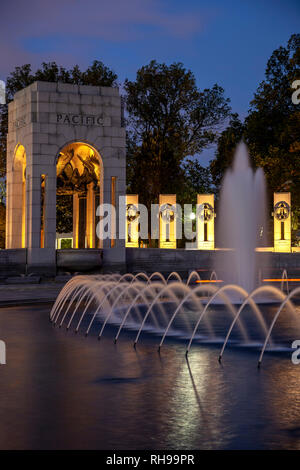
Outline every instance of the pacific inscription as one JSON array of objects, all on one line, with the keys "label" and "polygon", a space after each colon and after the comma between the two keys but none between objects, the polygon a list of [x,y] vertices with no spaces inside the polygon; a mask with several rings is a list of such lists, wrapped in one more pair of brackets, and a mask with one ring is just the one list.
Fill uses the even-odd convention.
[{"label": "pacific inscription", "polygon": [[79,114],[66,114],[58,113],[57,116],[57,123],[74,125],[95,126],[103,126],[104,121],[102,116],[81,115]]}]

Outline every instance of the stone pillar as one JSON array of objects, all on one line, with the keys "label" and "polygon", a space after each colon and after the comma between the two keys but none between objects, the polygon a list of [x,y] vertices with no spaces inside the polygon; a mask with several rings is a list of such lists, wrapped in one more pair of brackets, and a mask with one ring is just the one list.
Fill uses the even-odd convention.
[{"label": "stone pillar", "polygon": [[[103,253],[103,263],[105,268],[109,267],[109,268],[113,267],[124,271],[126,262],[125,239],[119,237],[120,230],[119,223],[119,195],[125,195],[125,190],[126,184],[125,179],[121,178],[124,174],[123,169],[116,166],[114,167],[108,167],[107,171],[104,171],[104,185],[100,200],[104,203],[114,204],[115,208],[116,218],[111,225],[110,238],[107,238],[102,241]],[[111,232],[115,229],[115,238],[112,244],[111,236]],[[102,228],[99,232],[103,232],[103,227],[100,222],[98,227]],[[121,232],[125,233],[123,226]],[[115,196],[112,195],[115,191]]]},{"label": "stone pillar", "polygon": [[102,248],[102,240],[99,239],[97,233],[97,226],[99,222],[99,218],[96,214],[97,214],[97,210],[100,204],[101,198],[101,191],[98,187],[95,192],[94,190],[94,195],[95,213],[95,248],[99,249]]},{"label": "stone pillar", "polygon": [[24,248],[26,244],[26,184],[23,166],[19,164],[9,175],[7,179],[7,237],[6,235],[7,242],[7,248]]},{"label": "stone pillar", "polygon": [[79,209],[78,214],[78,247],[79,249],[83,249],[87,247],[86,245],[87,235],[87,202],[86,195],[79,195],[78,200],[78,205]]},{"label": "stone pillar", "polygon": [[159,221],[160,232],[159,241],[159,248],[167,248],[176,249],[176,221],[175,217],[176,205],[176,195],[172,194],[164,195],[160,194],[159,197],[159,208],[160,212]]},{"label": "stone pillar", "polygon": [[126,195],[126,247],[139,247],[139,227],[138,204],[138,195]]},{"label": "stone pillar", "polygon": [[200,250],[214,250],[215,246],[214,239],[214,221],[215,217],[214,210],[214,194],[197,194],[197,217],[196,221],[197,225],[197,248]]},{"label": "stone pillar", "polygon": [[[41,176],[38,166],[34,169],[29,167],[26,176],[27,181],[26,186],[27,228],[27,272],[42,273],[52,276],[56,270],[56,261],[55,240],[53,244],[54,234],[53,235],[54,225],[53,217],[54,207],[53,200],[50,204],[52,196],[48,196],[51,190],[51,186],[55,188],[55,183],[49,179],[45,188],[45,247],[41,249]],[[49,246],[52,240],[53,245]]]},{"label": "stone pillar", "polygon": [[12,221],[11,210],[11,171],[7,171],[6,176],[6,228],[5,239],[6,237],[5,244],[5,248],[10,250],[11,246],[11,225]]},{"label": "stone pillar", "polygon": [[55,249],[56,235],[56,175],[54,176],[46,175],[45,182],[45,204],[44,227],[45,232],[44,237],[44,248],[50,248]]},{"label": "stone pillar", "polygon": [[73,248],[78,248],[78,243],[79,237],[78,239],[79,221],[79,200],[78,195],[79,194],[75,193],[73,195]]},{"label": "stone pillar", "polygon": [[288,191],[284,193],[274,193],[274,210],[273,214],[274,218],[274,252],[291,252],[291,195]]},{"label": "stone pillar", "polygon": [[[22,229],[21,236],[22,237],[21,244],[22,248],[25,248],[27,245],[27,202],[26,198],[27,190],[26,191],[27,182],[26,173],[22,178],[22,220],[21,225]],[[25,173],[25,168],[24,171]]]},{"label": "stone pillar", "polygon": [[28,176],[27,193],[27,246],[29,249],[40,248],[41,219],[41,194],[40,175],[36,176],[29,172]]},{"label": "stone pillar", "polygon": [[86,227],[87,243],[87,247],[90,248],[95,248],[95,200],[94,185],[95,184],[91,183],[88,186],[87,192],[86,211]]},{"label": "stone pillar", "polygon": [[10,227],[10,248],[20,248],[24,247],[24,232],[25,228],[21,225],[24,223],[24,214],[22,214],[23,206],[24,184],[20,172],[16,172],[14,176],[13,181],[10,185],[10,191],[11,195],[10,200],[10,212],[11,216]]}]

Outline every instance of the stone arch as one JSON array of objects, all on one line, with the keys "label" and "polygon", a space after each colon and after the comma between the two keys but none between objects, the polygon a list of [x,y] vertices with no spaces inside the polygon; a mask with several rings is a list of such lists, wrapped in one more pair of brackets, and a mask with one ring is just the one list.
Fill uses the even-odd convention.
[{"label": "stone arch", "polygon": [[[6,217],[6,248],[23,247],[25,242],[11,236],[20,234],[20,216],[17,224],[14,217],[16,212],[20,213],[20,197],[18,210],[14,211],[16,204],[13,196],[19,191],[15,183],[22,167],[20,160],[25,162],[25,158],[21,158],[21,148],[17,152],[14,165],[14,155],[17,143],[22,144],[26,150],[26,182],[25,186],[26,202],[26,216],[25,245],[26,253],[17,253],[13,255],[26,258],[27,272],[42,272],[48,274],[55,274],[57,268],[65,270],[67,258],[71,259],[75,268],[79,270],[79,257],[90,270],[92,265],[98,267],[102,265],[124,267],[125,259],[124,225],[113,213],[120,214],[119,208],[125,206],[124,198],[126,190],[126,134],[122,124],[122,107],[118,89],[109,87],[83,86],[37,81],[15,95],[13,100],[9,105],[9,122],[7,140],[7,180]],[[99,200],[103,201],[103,211],[106,203],[113,207],[111,219],[103,215],[102,220],[104,225],[97,223],[102,244],[95,247],[103,250],[83,250],[79,253],[64,253],[55,250],[56,242],[56,193],[57,185],[56,164],[63,147],[73,143],[81,143],[93,148],[101,166]]]},{"label": "stone arch", "polygon": [[[66,197],[73,200],[72,209],[72,229],[73,248],[102,248],[102,240],[98,240],[96,236],[96,209],[98,205],[103,203],[103,195],[104,169],[103,160],[97,148],[89,142],[81,140],[73,140],[60,147],[55,159],[56,171],[56,186],[57,208],[60,206],[58,201]],[[59,231],[59,219],[56,227]],[[61,248],[61,244],[59,242],[56,247]]]},{"label": "stone arch", "polygon": [[12,171],[11,191],[10,206],[10,210],[13,216],[10,222],[10,248],[25,248],[27,240],[27,231],[26,186],[26,172],[27,160],[25,147],[22,144],[18,143],[15,148],[13,158],[11,171]]}]

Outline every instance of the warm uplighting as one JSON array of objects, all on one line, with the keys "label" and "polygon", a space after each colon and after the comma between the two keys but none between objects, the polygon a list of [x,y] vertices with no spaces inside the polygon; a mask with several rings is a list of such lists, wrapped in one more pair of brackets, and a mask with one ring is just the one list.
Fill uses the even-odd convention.
[{"label": "warm uplighting", "polygon": [[282,252],[291,253],[291,194],[288,192],[279,192],[274,194],[274,210],[273,214],[274,220],[274,252]]},{"label": "warm uplighting", "polygon": [[[116,184],[117,178],[114,176],[112,176],[111,179],[111,204],[115,209],[116,205]],[[115,247],[115,231],[116,229],[115,222],[114,218],[112,218],[111,229],[111,248]]]},{"label": "warm uplighting", "polygon": [[41,185],[40,192],[41,190],[40,199],[41,206],[40,223],[40,247],[43,248],[45,247],[45,195],[46,175],[42,173],[41,178]]},{"label": "warm uplighting", "polygon": [[197,248],[200,250],[215,250],[214,220],[215,215],[214,210],[214,194],[198,194],[197,197]]},{"label": "warm uplighting", "polygon": [[126,195],[126,225],[125,229],[126,231],[126,241],[125,246],[130,247],[139,248],[139,222],[138,199],[138,195],[134,194],[129,194],[131,195]]},{"label": "warm uplighting", "polygon": [[70,195],[73,199],[73,241],[72,248],[96,248],[96,201],[97,197],[101,199],[100,194],[101,184],[103,187],[103,175],[101,158],[97,151],[89,145],[81,142],[74,142],[64,147],[60,152],[56,167],[57,173],[57,196],[66,196]]},{"label": "warm uplighting", "polygon": [[175,213],[176,201],[176,194],[159,194],[159,208],[160,212],[159,223],[159,247],[161,248],[176,249],[177,244],[176,229]]},{"label": "warm uplighting", "polygon": [[263,279],[263,282],[300,282],[300,278],[293,278],[289,279],[285,278],[281,278],[277,279]]},{"label": "warm uplighting", "polygon": [[196,283],[221,283],[225,281],[221,280],[218,280],[212,279],[214,280],[196,280]]},{"label": "warm uplighting", "polygon": [[26,232],[27,228],[26,221],[26,179],[26,169],[27,161],[25,149],[23,145],[17,145],[14,156],[13,167],[12,195],[11,198],[11,208],[15,216],[10,228],[11,232],[10,236],[11,240],[8,246],[11,248],[26,248]]}]

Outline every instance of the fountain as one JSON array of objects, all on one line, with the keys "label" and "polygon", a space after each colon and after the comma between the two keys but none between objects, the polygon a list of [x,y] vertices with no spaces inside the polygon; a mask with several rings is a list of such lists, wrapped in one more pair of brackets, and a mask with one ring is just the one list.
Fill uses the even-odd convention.
[{"label": "fountain", "polygon": [[222,279],[227,283],[239,285],[250,292],[255,288],[258,269],[257,260],[255,254],[255,249],[262,240],[266,225],[266,195],[264,174],[261,167],[254,172],[250,165],[248,153],[246,145],[242,142],[238,146],[235,154],[232,168],[227,170],[222,184],[218,214],[217,231],[220,247],[226,249],[221,252],[220,260],[216,268],[217,272],[222,272]]},{"label": "fountain", "polygon": [[[260,286],[249,293],[241,286],[229,284],[218,287],[212,283],[204,285],[192,286],[188,284],[190,277],[186,283],[175,276],[175,281],[169,275],[169,283],[160,272],[149,276],[143,272],[136,275],[122,275],[77,276],[71,279],[64,287],[60,293],[50,313],[50,319],[54,325],[62,326],[65,322],[67,330],[75,323],[75,332],[79,331],[85,317],[89,319],[85,333],[87,337],[93,325],[99,324],[100,328],[97,339],[101,338],[107,325],[116,325],[118,328],[114,339],[116,343],[123,329],[137,330],[133,345],[136,347],[142,332],[145,331],[162,336],[157,349],[160,351],[167,336],[174,336],[188,339],[186,355],[190,352],[193,341],[208,341],[223,344],[219,356],[220,362],[235,326],[238,326],[239,344],[251,345],[247,329],[241,316],[249,304],[264,341],[255,346],[263,345],[259,361],[261,363],[263,355],[268,343],[272,346],[271,333],[282,310],[286,307],[291,315],[297,318],[296,309],[291,299],[300,293],[299,286],[287,295],[280,289],[269,285]],[[214,328],[210,321],[210,316],[213,312],[212,307],[216,298],[220,298],[227,311],[231,314],[232,318],[224,340],[216,336]],[[266,295],[273,297],[279,306],[269,328],[267,325],[259,304],[254,299]],[[238,310],[232,300],[232,293],[238,294],[243,300]],[[204,320],[206,335],[200,334],[198,330]],[[181,320],[179,327],[174,325],[179,316]],[[220,315],[225,316],[224,311],[220,311]],[[151,280],[157,276],[159,281]]]},{"label": "fountain", "polygon": [[[187,340],[186,356],[194,342],[209,342],[223,345],[218,357],[221,362],[227,344],[261,348],[259,360],[260,364],[268,344],[273,347],[271,335],[278,318],[284,308],[298,321],[296,308],[292,302],[300,292],[300,286],[290,292],[288,282],[287,270],[282,271],[281,290],[271,285],[261,285],[263,280],[262,269],[258,264],[254,248],[263,243],[266,224],[266,197],[264,173],[261,169],[255,171],[250,167],[248,152],[244,143],[240,143],[237,148],[232,168],[227,171],[222,185],[217,230],[223,249],[218,251],[219,255],[217,265],[207,279],[201,279],[198,272],[192,270],[185,281],[175,270],[166,277],[158,270],[149,275],[145,272],[120,274],[102,274],[90,276],[75,276],[63,288],[58,296],[50,314],[50,319],[53,325],[66,326],[68,331],[74,325],[76,334],[82,328],[87,337],[94,330],[99,340],[110,326],[117,327],[113,341],[117,342],[123,330],[132,330],[136,331],[133,343],[135,348],[144,332],[160,336],[158,350],[160,352],[167,336]],[[265,316],[266,306],[262,312],[262,304],[271,302],[276,311],[271,320]],[[247,327],[250,309],[250,319],[256,326]],[[220,331],[219,320],[225,322]],[[222,281],[217,274],[221,274]]]}]

